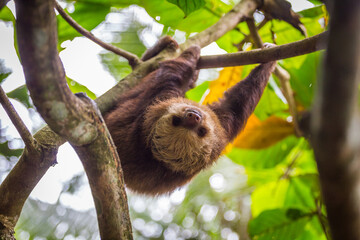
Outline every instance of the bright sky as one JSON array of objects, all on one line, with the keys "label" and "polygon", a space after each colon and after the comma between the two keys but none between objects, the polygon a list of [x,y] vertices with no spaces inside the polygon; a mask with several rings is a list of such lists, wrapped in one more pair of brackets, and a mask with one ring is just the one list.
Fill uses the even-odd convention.
[{"label": "bright sky", "polygon": [[[102,48],[85,38],[77,38],[72,41],[63,44],[67,47],[60,55],[66,71],[67,75],[71,78],[86,86],[97,95],[100,95],[113,86],[115,82],[113,78],[102,66],[98,55],[102,50]],[[83,172],[83,168],[74,151],[67,143],[59,149],[58,160],[59,164],[49,170],[34,190],[31,195],[33,197],[49,203],[55,203],[58,198],[64,182],[68,181],[76,174]],[[13,46],[13,27],[0,22],[0,59],[5,59],[5,66],[14,72],[5,80],[2,86],[6,92],[10,91],[24,84],[24,77],[21,66]],[[88,184],[84,184],[77,194],[73,195],[62,195],[61,202],[66,205],[79,210],[86,210],[93,207],[93,204],[90,191]],[[19,135],[12,125],[3,109],[0,107],[1,125],[2,128],[7,127],[6,134],[19,138]],[[34,127],[30,118],[28,112],[24,106],[13,99],[12,102],[30,130]],[[293,0],[292,3],[294,11],[299,11],[305,8],[312,6],[312,4],[304,0]],[[202,55],[223,53],[217,46],[214,44],[202,50]],[[170,198],[171,202],[176,203],[183,199],[185,193],[184,189],[173,193]],[[13,2],[7,4],[12,10],[14,9]],[[153,44],[154,38],[149,40],[148,45]],[[153,21],[149,16],[145,16],[149,21]],[[147,14],[143,10],[140,14]],[[161,200],[165,202],[170,200]],[[19,141],[19,145],[23,144]]]}]

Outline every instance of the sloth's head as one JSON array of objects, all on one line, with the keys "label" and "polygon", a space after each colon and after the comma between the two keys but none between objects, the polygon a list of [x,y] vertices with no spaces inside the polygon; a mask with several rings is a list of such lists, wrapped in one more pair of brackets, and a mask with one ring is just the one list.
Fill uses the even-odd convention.
[{"label": "sloth's head", "polygon": [[145,115],[144,129],[147,139],[147,145],[151,150],[153,155],[157,160],[161,161],[169,168],[173,170],[190,174],[194,174],[209,165],[217,159],[224,145],[223,140],[223,129],[220,125],[216,116],[208,107],[202,106],[194,102],[181,98],[176,98],[154,104],[150,107]]}]

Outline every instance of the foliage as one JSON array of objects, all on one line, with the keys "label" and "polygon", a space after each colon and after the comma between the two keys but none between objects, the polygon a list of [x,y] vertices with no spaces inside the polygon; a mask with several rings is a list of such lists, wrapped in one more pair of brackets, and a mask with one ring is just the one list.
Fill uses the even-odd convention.
[{"label": "foliage", "polygon": [[[280,84],[277,78],[273,77],[254,113],[250,118],[244,130],[226,150],[225,155],[214,168],[198,175],[187,188],[186,195],[180,202],[172,202],[163,198],[149,199],[130,195],[130,202],[134,231],[140,239],[174,239],[178,237],[184,239],[233,239],[237,237],[246,238],[246,224],[252,214],[252,219],[249,223],[248,233],[252,239],[327,239],[327,228],[326,213],[322,203],[316,166],[312,150],[306,139],[295,136],[292,119],[289,112],[289,107],[280,89]],[[84,0],[67,4],[70,14],[78,23],[89,30],[105,27],[101,32],[105,35],[111,33],[110,43],[141,56],[147,46],[146,37],[153,25],[141,21],[134,12],[134,4],[145,9],[157,24],[161,24],[163,32],[155,34],[156,38],[167,33],[182,41],[192,33],[199,32],[217,22],[220,17],[232,8],[233,2],[226,4],[220,0],[197,1],[192,6],[189,1],[155,0],[120,1],[102,0]],[[37,235],[51,239],[62,238],[68,233],[76,236],[80,234],[86,238],[94,236],[94,220],[89,220],[91,224],[87,224],[79,219],[88,219],[87,215],[63,208],[60,202],[53,206],[29,200],[17,228],[18,232],[28,232],[32,238]],[[308,110],[312,103],[321,53],[315,53],[279,61],[280,65],[290,73],[290,82],[295,98],[298,110]],[[254,66],[244,66],[222,69],[217,80],[205,81],[187,93],[187,97],[203,103],[210,103],[221,97],[224,91],[245,77]],[[264,42],[274,42],[279,45],[299,40],[304,38],[300,32],[289,24],[278,20],[273,20],[266,23],[258,32]],[[301,21],[305,26],[310,37],[325,30],[328,14],[319,1],[309,1],[317,4],[312,8],[300,11]],[[132,70],[123,59],[104,51],[100,56],[105,69],[119,81]],[[240,23],[237,28],[227,33],[216,42],[220,48],[228,52],[238,51],[237,44],[244,40],[249,31],[245,23]],[[59,50],[62,43],[81,36],[58,15],[58,28]],[[22,86],[8,93],[9,97],[19,100],[28,108],[32,107],[28,97],[26,87]],[[75,92],[84,91],[94,99],[95,95],[86,87],[68,78],[69,87]],[[19,156],[20,152],[9,148],[7,142],[2,139],[0,152],[4,157]],[[0,13],[0,21],[11,22],[15,19],[6,6]],[[0,81],[4,79],[11,73],[0,64]],[[107,16],[117,14],[120,18],[121,25],[108,21]],[[61,222],[66,223],[68,232],[56,235]],[[164,201],[168,204],[165,212],[156,212],[156,207]],[[56,219],[48,225],[42,225],[47,219]],[[59,214],[58,208],[62,207],[66,214]],[[41,217],[37,216],[41,209],[46,209]],[[139,210],[139,202],[146,206]],[[248,208],[251,199],[251,214]],[[252,48],[248,43],[244,48]]]}]

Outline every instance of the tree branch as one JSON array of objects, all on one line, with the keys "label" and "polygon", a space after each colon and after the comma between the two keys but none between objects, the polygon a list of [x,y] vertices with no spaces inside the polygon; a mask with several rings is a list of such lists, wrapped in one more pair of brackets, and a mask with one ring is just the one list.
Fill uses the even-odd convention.
[{"label": "tree branch", "polygon": [[46,127],[41,130],[42,136],[38,138],[38,134],[33,135],[37,141],[36,148],[25,148],[23,153],[19,160],[0,186],[0,225],[5,225],[4,229],[0,228],[0,239],[9,239],[7,238],[1,238],[4,236],[13,235],[14,228],[19,218],[22,209],[25,202],[34,188],[49,168],[51,166],[56,163],[56,156],[59,142],[65,142],[61,138],[47,127]]},{"label": "tree branch", "polygon": [[77,153],[84,167],[88,177],[97,213],[100,235],[102,239],[132,239],[132,231],[130,219],[128,212],[127,198],[120,159],[115,146],[113,142],[102,117],[95,104],[90,99],[86,99],[87,105],[89,109],[94,109],[93,119],[97,122],[93,125],[97,126],[99,135],[94,141],[87,145],[80,146],[72,145]]},{"label": "tree branch", "polygon": [[26,147],[30,149],[36,147],[35,145],[35,141],[32,135],[22,120],[9,100],[6,94],[1,86],[0,87],[0,101],[3,107],[7,113],[12,122],[16,128],[25,144]]},{"label": "tree branch", "polygon": [[77,31],[85,37],[89,39],[97,44],[102,47],[114,53],[127,59],[131,67],[134,68],[139,65],[141,61],[136,55],[116,47],[110,44],[106,43],[102,41],[80,25],[69,15],[64,11],[59,4],[55,1],[55,8],[63,18],[65,20]]},{"label": "tree branch", "polygon": [[53,8],[54,1],[40,0],[16,0],[17,32],[20,55],[28,88],[39,113],[54,131],[68,140],[77,151],[86,171],[92,191],[99,221],[100,234],[103,239],[131,239],[132,234],[126,196],[120,162],[103,120],[99,117],[94,106],[82,98],[78,98],[72,94],[66,83],[64,70],[57,51],[57,36],[56,19]]},{"label": "tree branch", "polygon": [[[238,50],[241,50],[243,46],[246,42],[250,42],[250,38],[251,38],[250,34],[248,35],[246,35],[242,41],[237,44],[234,44],[235,48],[236,46]],[[265,18],[256,28],[257,31],[261,29],[269,20],[270,19]]]},{"label": "tree branch", "polygon": [[89,121],[87,114],[88,112],[81,102],[70,90],[67,84],[63,67],[57,51],[57,34],[56,19],[53,7],[53,1],[46,2],[42,0],[29,1],[23,0],[18,0],[16,3],[16,11],[17,19],[16,23],[18,38],[19,51],[24,71],[27,86],[35,106],[50,128],[74,144],[80,145],[90,143],[96,136],[96,130]]},{"label": "tree branch", "polygon": [[183,50],[187,48],[192,45],[199,45],[200,47],[204,47],[215,41],[221,37],[226,33],[234,28],[238,24],[246,18],[251,17],[255,10],[260,6],[262,1],[258,0],[241,0],[234,8],[221,18],[220,17],[219,21],[205,30],[188,39],[185,43],[180,45],[180,48]]},{"label": "tree branch", "polygon": [[356,0],[346,0],[344,1],[333,1],[334,7],[330,11],[329,39],[323,72],[320,78],[311,117],[311,128],[314,151],[318,167],[324,200],[326,205],[331,232],[334,240],[360,239],[360,210],[359,206],[360,198],[359,194],[360,180],[360,150],[358,103],[358,95],[360,60],[359,56],[360,42],[360,2]]},{"label": "tree branch", "polygon": [[298,41],[292,43],[276,46],[271,48],[263,49],[259,49],[243,52],[232,53],[220,55],[211,55],[200,57],[197,68],[199,69],[220,67],[224,67],[244,65],[267,62],[277,60],[298,56],[325,49],[326,44],[327,40],[327,32],[323,32],[323,33]]}]

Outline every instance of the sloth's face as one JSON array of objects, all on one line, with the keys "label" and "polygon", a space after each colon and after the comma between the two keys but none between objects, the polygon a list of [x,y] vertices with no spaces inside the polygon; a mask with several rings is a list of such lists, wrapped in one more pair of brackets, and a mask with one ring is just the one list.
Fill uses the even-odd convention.
[{"label": "sloth's face", "polygon": [[199,105],[194,105],[189,102],[176,102],[168,105],[165,111],[154,123],[148,139],[148,143],[155,158],[164,162],[167,166],[175,171],[183,171],[192,174],[207,166],[214,160],[211,159],[213,147],[218,145],[219,138],[215,133],[215,123],[210,114]]}]

